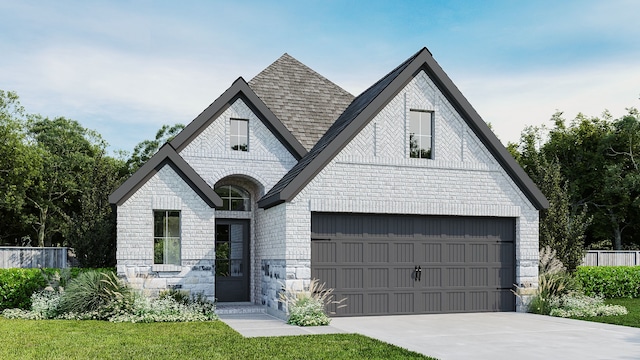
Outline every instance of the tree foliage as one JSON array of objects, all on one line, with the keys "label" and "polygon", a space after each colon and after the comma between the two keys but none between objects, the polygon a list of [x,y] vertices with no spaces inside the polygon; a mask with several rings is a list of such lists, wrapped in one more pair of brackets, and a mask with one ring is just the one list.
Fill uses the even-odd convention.
[{"label": "tree foliage", "polygon": [[52,119],[26,113],[15,93],[0,91],[0,194],[0,215],[3,220],[3,226],[0,230],[0,243],[8,245],[69,246],[74,247],[81,264],[88,266],[113,266],[115,262],[115,216],[108,202],[108,196],[128,174],[125,161],[105,155],[107,145],[97,133],[84,128],[76,121],[60,117]]},{"label": "tree foliage", "polygon": [[[631,108],[625,116],[614,120],[606,111],[602,117],[587,117],[580,114],[568,124],[559,112],[552,116],[553,127],[549,130],[542,128],[526,128],[519,144],[509,144],[509,150],[550,200],[551,208],[541,213],[541,243],[548,241],[547,237],[554,233],[569,237],[566,243],[575,242],[575,248],[583,239],[588,247],[621,249],[627,247],[637,248],[640,238],[635,235],[640,223],[640,175],[637,164],[640,151],[640,117],[637,109]],[[584,231],[584,237],[580,235],[582,221],[588,220]],[[568,249],[555,248],[560,255]],[[559,228],[572,230],[563,233]],[[566,225],[559,224],[562,218]],[[561,186],[565,192],[558,191]]]},{"label": "tree foliage", "polygon": [[155,154],[163,144],[172,140],[185,126],[182,124],[176,124],[172,126],[164,125],[158,130],[154,139],[150,140],[145,140],[136,145],[131,156],[127,161],[127,165],[130,173],[133,173]]}]

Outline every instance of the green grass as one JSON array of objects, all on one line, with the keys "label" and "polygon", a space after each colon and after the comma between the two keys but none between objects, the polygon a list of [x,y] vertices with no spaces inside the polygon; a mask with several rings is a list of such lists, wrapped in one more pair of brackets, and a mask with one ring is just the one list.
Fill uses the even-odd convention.
[{"label": "green grass", "polygon": [[618,316],[603,316],[597,317],[575,318],[577,319],[605,323],[635,327],[640,327],[640,298],[635,298],[631,299],[627,298],[623,298],[619,299],[609,299],[604,301],[608,304],[621,305],[626,307],[628,311],[628,315]]},{"label": "green grass", "polygon": [[156,323],[146,324],[112,323],[101,321],[78,321],[56,320],[35,321],[29,320],[10,320],[0,317],[0,359],[181,359],[386,359],[430,359],[419,354],[360,335],[344,334],[297,336],[262,338],[244,338],[221,321],[184,323]]}]

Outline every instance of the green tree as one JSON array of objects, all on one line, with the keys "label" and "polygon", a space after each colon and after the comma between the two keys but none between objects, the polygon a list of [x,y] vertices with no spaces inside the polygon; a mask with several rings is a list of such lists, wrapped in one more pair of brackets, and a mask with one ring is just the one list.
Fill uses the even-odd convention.
[{"label": "green tree", "polygon": [[600,191],[594,193],[592,202],[596,209],[597,213],[603,224],[604,229],[609,229],[613,235],[613,249],[623,249],[623,234],[640,220],[640,172],[638,168],[640,149],[640,117],[637,109],[629,109],[628,114],[619,119],[613,121],[611,131],[603,136],[601,144],[601,150],[605,159],[602,171],[602,186]]},{"label": "green tree", "polygon": [[82,190],[79,200],[78,210],[72,213],[70,219],[71,225],[67,240],[74,249],[78,260],[83,267],[108,267],[115,266],[116,234],[116,215],[108,201],[108,196],[127,176],[127,168],[124,160],[106,156],[103,148],[93,159],[93,161],[87,170],[89,176],[85,177],[80,185]]},{"label": "green tree", "polygon": [[158,130],[154,139],[152,140],[145,140],[136,145],[131,156],[127,161],[127,165],[131,174],[135,172],[138,169],[147,161],[159,150],[161,146],[170,141],[185,127],[183,124],[176,124],[172,126],[164,125]]},{"label": "green tree", "polygon": [[25,226],[26,218],[23,212],[25,206],[26,192],[32,187],[39,168],[41,164],[41,159],[39,155],[28,142],[25,130],[25,125],[27,116],[24,109],[20,104],[17,93],[0,90],[0,215],[3,220],[3,224],[0,230],[0,243],[15,245],[21,244],[21,238],[28,239],[28,226]]},{"label": "green tree", "polygon": [[539,230],[539,245],[542,250],[547,246],[556,251],[558,257],[569,271],[574,271],[582,262],[584,247],[585,233],[592,219],[588,216],[586,206],[574,205],[570,200],[568,185],[561,171],[561,166],[557,159],[548,160],[540,149],[542,142],[542,128],[528,127],[522,132],[520,145],[510,144],[508,149],[529,175],[549,201],[549,208],[540,211]]},{"label": "green tree", "polygon": [[83,190],[81,184],[85,183],[94,158],[104,144],[97,134],[82,127],[78,122],[60,117],[52,120],[36,116],[29,122],[29,135],[33,140],[34,146],[41,158],[41,166],[31,188],[27,191],[26,198],[33,210],[34,218],[31,224],[36,232],[37,246],[42,246],[54,244],[64,245],[64,237],[69,230],[70,220],[70,214],[80,208],[79,199]]}]

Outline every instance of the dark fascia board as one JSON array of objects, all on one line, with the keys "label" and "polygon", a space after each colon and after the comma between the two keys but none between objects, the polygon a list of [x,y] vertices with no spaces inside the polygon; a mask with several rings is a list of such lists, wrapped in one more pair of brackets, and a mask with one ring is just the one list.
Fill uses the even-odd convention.
[{"label": "dark fascia board", "polygon": [[265,209],[293,199],[365,126],[422,70],[426,71],[446,97],[460,113],[473,130],[527,197],[538,210],[548,208],[549,204],[546,198],[497,138],[478,114],[434,59],[427,48],[423,48],[405,69],[374,99],[347,126],[341,133],[306,166],[282,191],[260,201],[259,205]]},{"label": "dark fascia board", "polygon": [[182,151],[185,147],[203,131],[229,107],[239,98],[243,100],[296,159],[300,160],[307,152],[304,147],[255,93],[249,86],[243,78],[239,77],[227,90],[199,115],[171,141],[171,145],[178,152]]},{"label": "dark fascia board", "polygon": [[529,200],[539,210],[546,209],[550,206],[548,200],[500,141],[486,123],[476,111],[465,97],[432,56],[428,56],[424,65],[420,68],[425,71],[444,95],[466,121],[469,126],[483,143]]},{"label": "dark fascia board", "polygon": [[207,204],[211,208],[219,207],[223,205],[223,201],[215,192],[196,172],[174,149],[170,144],[165,144],[160,150],[139,169],[117,189],[109,196],[109,202],[118,206],[122,205],[128,199],[147,182],[150,178],[167,165],[171,167]]}]

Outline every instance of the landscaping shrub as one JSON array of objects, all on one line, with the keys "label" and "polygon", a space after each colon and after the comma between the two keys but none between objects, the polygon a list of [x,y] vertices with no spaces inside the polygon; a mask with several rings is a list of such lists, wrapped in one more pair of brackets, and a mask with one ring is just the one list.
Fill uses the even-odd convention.
[{"label": "landscaping shrub", "polygon": [[567,294],[559,297],[553,298],[550,305],[551,309],[549,314],[552,316],[565,317],[583,317],[606,316],[611,316],[626,315],[628,312],[624,306],[618,305],[608,305],[604,303],[604,299],[600,296],[592,297],[580,294]]},{"label": "landscaping shrub", "polygon": [[12,308],[28,309],[31,305],[31,296],[34,292],[43,288],[47,285],[47,281],[39,269],[20,269],[14,268],[12,269],[0,269],[0,310]]},{"label": "landscaping shrub", "polygon": [[640,266],[582,266],[577,269],[575,276],[585,295],[592,296],[600,295],[605,298],[635,298],[640,297]]},{"label": "landscaping shrub", "polygon": [[333,289],[324,289],[325,284],[319,284],[318,279],[312,279],[308,289],[295,289],[287,288],[284,293],[280,293],[280,300],[286,303],[289,314],[288,324],[303,326],[311,326],[328,325],[330,320],[325,311],[326,306],[333,303],[338,304],[338,308],[342,307],[347,305],[341,305],[341,301],[334,301],[332,295]]},{"label": "landscaping shrub", "polygon": [[65,276],[55,272],[50,275],[50,285],[43,290],[33,293],[30,300],[31,306],[30,310],[16,308],[3,310],[2,315],[7,318],[36,320],[47,319],[92,320],[108,320],[114,322],[148,322],[207,321],[217,319],[214,303],[210,302],[203,294],[199,293],[190,296],[185,292],[174,290],[164,291],[159,299],[149,299],[132,290],[112,272],[87,271],[79,273],[77,277],[68,281],[66,288],[58,285]]},{"label": "landscaping shrub", "polygon": [[80,275],[71,281],[65,289],[59,304],[59,313],[92,313],[98,319],[106,319],[123,311],[130,307],[134,300],[130,288],[112,272],[89,271],[78,274]]}]

